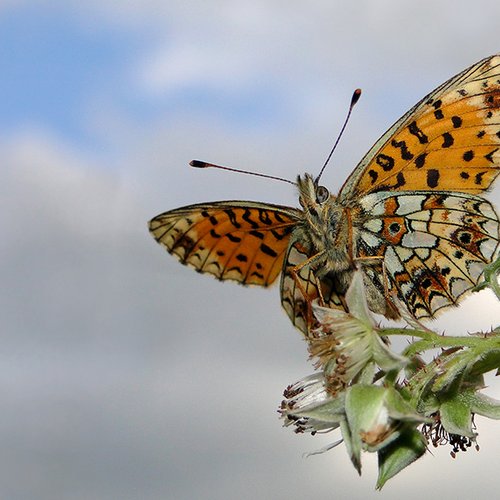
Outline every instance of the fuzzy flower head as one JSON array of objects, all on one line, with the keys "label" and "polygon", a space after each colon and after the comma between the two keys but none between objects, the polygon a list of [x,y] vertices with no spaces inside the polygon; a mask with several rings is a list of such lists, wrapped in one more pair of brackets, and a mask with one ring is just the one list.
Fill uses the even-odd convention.
[{"label": "fuzzy flower head", "polygon": [[308,338],[310,357],[315,360],[315,366],[323,370],[328,390],[333,396],[344,389],[361,374],[364,369],[371,364],[377,365],[385,371],[403,367],[406,362],[404,358],[392,352],[379,334],[368,307],[361,271],[356,271],[354,275],[351,285],[346,295],[346,301],[350,312],[313,305],[313,312],[320,326],[311,332]]}]

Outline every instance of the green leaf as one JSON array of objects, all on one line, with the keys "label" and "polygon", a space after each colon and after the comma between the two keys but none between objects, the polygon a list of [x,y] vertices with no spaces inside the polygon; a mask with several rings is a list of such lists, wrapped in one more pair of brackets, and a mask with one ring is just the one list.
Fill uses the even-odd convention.
[{"label": "green leaf", "polygon": [[356,471],[361,475],[361,467],[360,452],[359,448],[356,453],[353,448],[352,437],[351,431],[347,422],[345,419],[340,422],[340,426],[342,437],[346,446],[346,450]]},{"label": "green leaf", "polygon": [[441,423],[446,431],[451,434],[455,434],[471,438],[475,437],[476,434],[472,431],[472,413],[469,404],[458,397],[450,399],[442,403],[440,409],[440,413]]},{"label": "green leaf", "polygon": [[385,389],[379,386],[358,384],[347,389],[346,394],[346,414],[351,436],[352,455],[356,461],[360,462],[360,454],[363,447],[362,435],[375,429],[383,432],[389,425],[387,411],[384,410]]},{"label": "green leaf", "polygon": [[396,389],[389,387],[386,394],[386,405],[388,409],[389,415],[392,419],[409,422],[413,422],[418,424],[427,422],[431,423],[431,419],[427,419],[416,411],[401,395]]},{"label": "green leaf", "polygon": [[383,370],[387,372],[393,370],[401,370],[408,363],[408,359],[392,351],[389,347],[378,334],[374,332],[372,343],[373,358],[376,364]]},{"label": "green leaf", "polygon": [[442,372],[436,379],[433,385],[432,389],[435,393],[444,390],[455,382],[456,382],[458,377],[473,363],[479,359],[479,355],[472,349],[467,349],[465,350],[457,351],[448,355],[445,354],[440,357],[442,361],[437,364],[436,368]]},{"label": "green leaf", "polygon": [[406,427],[397,439],[382,449],[378,452],[379,472],[376,488],[380,489],[384,486],[386,482],[424,454],[426,450],[426,444],[424,439],[420,432],[414,428]]},{"label": "green leaf", "polygon": [[471,373],[483,374],[488,372],[494,369],[500,369],[500,352],[499,348],[494,350],[490,350],[487,352],[483,353],[481,357],[476,362],[471,370]]},{"label": "green leaf", "polygon": [[350,285],[345,296],[348,309],[353,316],[357,318],[367,326],[370,327],[374,326],[374,322],[373,317],[369,309],[366,297],[366,289],[363,280],[363,273],[360,268],[353,273]]},{"label": "green leaf", "polygon": [[500,419],[500,401],[494,399],[479,393],[475,393],[471,399],[470,406],[472,412],[489,418],[496,419]]}]

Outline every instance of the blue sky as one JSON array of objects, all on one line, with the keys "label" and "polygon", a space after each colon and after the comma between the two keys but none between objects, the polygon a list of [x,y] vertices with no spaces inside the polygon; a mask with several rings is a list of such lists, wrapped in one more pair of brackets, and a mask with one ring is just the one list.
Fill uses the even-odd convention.
[{"label": "blue sky", "polygon": [[76,141],[82,140],[81,119],[87,99],[100,88],[105,87],[111,75],[116,75],[124,71],[123,59],[134,49],[132,37],[117,33],[113,35],[106,30],[94,32],[83,30],[75,17],[35,8],[27,8],[8,10],[0,20],[0,38],[2,49],[2,65],[5,77],[0,85],[3,97],[2,108],[2,127],[7,130],[18,128],[27,123],[38,123],[51,127],[60,134]]},{"label": "blue sky", "polygon": [[25,127],[42,125],[53,130],[57,135],[75,144],[93,148],[91,132],[86,125],[86,118],[94,106],[103,103],[108,107],[115,107],[135,122],[147,126],[179,113],[202,112],[209,115],[215,112],[233,125],[256,126],[275,121],[284,105],[277,86],[270,81],[247,82],[245,87],[222,89],[209,78],[207,82],[203,71],[171,86],[165,82],[156,83],[156,88],[147,88],[146,82],[141,82],[138,70],[144,59],[160,45],[167,49],[176,42],[169,35],[168,22],[160,35],[156,20],[152,19],[153,29],[148,31],[149,26],[115,26],[103,13],[96,12],[93,20],[87,12],[72,7],[60,8],[48,7],[42,4],[37,6],[28,5],[7,9],[0,19],[1,64],[5,77],[0,83],[0,91],[4,97],[2,101],[0,125],[6,134]]},{"label": "blue sky", "polygon": [[[4,234],[0,248],[2,266],[0,386],[4,404],[0,427],[0,494],[2,498],[72,499],[313,498],[372,498],[376,463],[366,456],[362,478],[357,478],[343,449],[304,460],[301,454],[324,446],[332,437],[309,439],[282,428],[276,413],[284,387],[312,372],[305,346],[279,307],[278,290],[247,289],[201,276],[173,261],[147,234],[146,221],[160,212],[186,204],[219,199],[250,199],[297,206],[296,193],[286,185],[222,172],[189,169],[187,161],[197,158],[293,179],[299,172],[318,172],[342,123],[353,89],[363,87],[363,95],[324,179],[334,193],[374,141],[417,100],[448,78],[487,55],[498,52],[498,2],[481,0],[465,9],[448,0],[358,2],[234,1],[31,1],[11,0],[0,7],[0,192],[6,207],[0,214]],[[495,496],[497,427],[483,421],[480,428],[481,453],[469,452],[452,462],[446,449],[430,454],[387,486],[384,497],[397,498]],[[459,334],[499,323],[500,307],[489,295],[472,296],[461,308],[442,315],[432,326]],[[500,397],[493,380],[488,394]],[[498,188],[489,197],[498,203]]]}]

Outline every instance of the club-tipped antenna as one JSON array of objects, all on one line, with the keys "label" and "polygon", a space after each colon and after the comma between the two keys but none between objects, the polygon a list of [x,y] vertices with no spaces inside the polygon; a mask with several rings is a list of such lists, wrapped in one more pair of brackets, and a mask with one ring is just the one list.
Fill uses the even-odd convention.
[{"label": "club-tipped antenna", "polygon": [[235,172],[250,175],[266,178],[288,183],[296,186],[296,183],[290,180],[284,178],[255,172],[238,169],[225,166],[222,166],[198,160],[193,160],[189,163],[191,167],[200,168],[215,168]]},{"label": "club-tipped antenna", "polygon": [[315,180],[316,185],[317,184],[331,158],[333,153],[337,146],[341,138],[349,120],[353,108],[358,101],[361,95],[361,89],[357,88],[353,93],[347,115],[343,125],[333,147],[328,156],[318,175]]}]

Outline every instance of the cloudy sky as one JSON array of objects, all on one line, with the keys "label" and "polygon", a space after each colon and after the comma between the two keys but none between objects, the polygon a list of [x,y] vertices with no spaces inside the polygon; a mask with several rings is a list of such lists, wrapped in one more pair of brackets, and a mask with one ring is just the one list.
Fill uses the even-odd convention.
[{"label": "cloudy sky", "polygon": [[[365,455],[363,477],[357,477],[343,448],[305,459],[302,454],[322,447],[337,436],[305,437],[282,428],[276,412],[284,387],[312,372],[304,344],[279,307],[278,290],[247,289],[199,275],[172,260],[148,235],[145,222],[158,213],[184,204],[221,199],[249,199],[297,206],[296,194],[288,185],[223,172],[188,169],[187,161],[197,158],[293,179],[298,173],[318,171],[341,124],[353,89],[361,86],[364,93],[323,181],[335,191],[377,137],[424,94],[465,67],[500,50],[498,32],[499,2],[478,0],[463,9],[453,1],[360,0],[356,2],[327,1],[159,0],[3,0],[0,4],[0,185],[2,203],[0,395],[3,402],[0,420],[0,497],[10,499],[203,499],[382,498],[374,492],[376,458]],[[498,425],[479,419],[481,453],[469,452],[452,461],[446,448],[427,455],[387,485],[383,498],[495,496],[498,489]],[[497,325],[500,308],[488,294],[472,297],[459,309],[443,315],[434,326],[457,334]],[[500,397],[499,387],[493,379],[488,394]],[[498,189],[489,196],[499,201]]]}]

